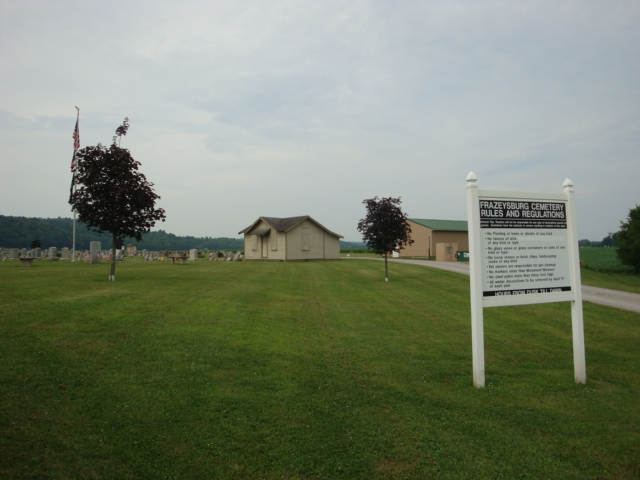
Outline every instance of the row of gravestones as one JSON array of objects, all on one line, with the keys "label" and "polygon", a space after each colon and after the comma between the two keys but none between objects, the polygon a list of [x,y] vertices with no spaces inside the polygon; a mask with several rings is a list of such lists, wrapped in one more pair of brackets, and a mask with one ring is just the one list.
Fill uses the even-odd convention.
[{"label": "row of gravestones", "polygon": [[61,257],[58,256],[56,247],[51,247],[47,249],[36,248],[31,250],[12,248],[8,249],[8,252],[3,252],[3,259],[13,260],[17,260],[21,257],[26,258],[47,259],[52,260],[71,260],[70,250],[66,247],[61,250]]},{"label": "row of gravestones", "polygon": [[[224,251],[220,252],[214,251],[209,254],[209,261],[217,260],[220,259],[224,261],[238,261],[245,257],[239,252],[234,253],[230,251],[226,252]],[[193,261],[198,260],[198,249],[190,249],[188,259],[189,261]],[[169,257],[174,256],[169,254],[168,252],[165,252],[165,256]],[[176,256],[183,256],[181,255],[175,255]]]},{"label": "row of gravestones", "polygon": [[[239,261],[243,259],[244,257],[242,254],[238,252],[234,254],[233,252],[222,252],[223,254],[222,260],[227,261]],[[218,259],[217,252],[214,252],[209,259],[209,261],[216,260]]]},{"label": "row of gravestones", "polygon": [[[217,252],[219,251],[214,251],[209,253],[209,261],[217,260],[220,259],[224,261],[236,261],[240,260],[245,257],[241,253],[237,252],[235,253],[230,251],[226,252],[225,251]],[[198,249],[189,249],[189,255],[187,260],[192,261],[198,260]],[[171,254],[167,251],[165,251],[165,257],[182,257],[186,254]]]},{"label": "row of gravestones", "polygon": [[[21,257],[41,259],[46,259],[54,261],[61,260],[72,260],[71,250],[67,247],[62,248],[60,257],[58,257],[56,246],[48,249],[35,248],[31,250],[12,248],[8,249],[8,253],[2,252],[2,260],[17,260]],[[92,264],[97,264],[101,263],[100,253],[101,251],[101,242],[90,242],[90,248],[89,252],[76,252],[76,259],[90,259]],[[222,252],[222,260],[231,261],[236,261],[241,260],[244,256],[239,253],[227,252]],[[147,252],[147,250],[142,250],[142,257],[146,260],[155,260],[164,257],[156,252]],[[193,261],[198,259],[198,249],[190,249],[188,260]],[[213,251],[209,259],[210,261],[218,259],[219,255],[217,251]],[[122,255],[122,251],[118,250],[116,254],[116,260],[123,260]]]},{"label": "row of gravestones", "polygon": [[[25,249],[11,248],[6,251],[2,251],[2,260],[18,260],[21,258],[31,258],[56,261],[59,260],[72,260],[72,254],[69,248],[65,247],[61,249],[61,255],[58,257],[58,252],[56,247],[51,247],[47,249],[36,248],[29,250]],[[93,263],[100,263],[99,259],[100,249],[100,242],[91,242],[90,249],[90,257]],[[79,259],[86,258],[87,252],[76,252],[76,258]]]}]

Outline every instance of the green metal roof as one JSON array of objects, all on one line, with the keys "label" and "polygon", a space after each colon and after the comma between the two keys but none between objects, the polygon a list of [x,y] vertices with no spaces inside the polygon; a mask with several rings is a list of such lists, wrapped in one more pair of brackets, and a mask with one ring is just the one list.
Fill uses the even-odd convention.
[{"label": "green metal roof", "polygon": [[426,227],[431,229],[435,231],[468,231],[468,221],[444,220],[426,219],[408,218],[408,220]]}]

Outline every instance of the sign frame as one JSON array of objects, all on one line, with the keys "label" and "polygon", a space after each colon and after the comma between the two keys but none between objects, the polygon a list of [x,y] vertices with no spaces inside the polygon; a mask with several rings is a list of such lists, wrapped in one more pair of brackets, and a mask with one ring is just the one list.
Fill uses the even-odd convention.
[{"label": "sign frame", "polygon": [[[478,190],[476,173],[470,172],[466,178],[468,226],[469,232],[472,334],[473,380],[475,386],[481,388],[485,386],[484,338],[484,308],[515,305],[549,303],[567,301],[571,302],[572,328],[574,363],[574,375],[576,383],[586,383],[586,369],[581,285],[577,231],[575,212],[573,183],[567,178],[563,184],[563,193],[559,194],[531,192],[522,192],[487,190]],[[484,226],[481,219],[481,201],[492,201],[499,206],[505,204],[523,208],[528,205],[557,204],[557,211],[563,210],[565,216],[557,222],[550,220],[497,220],[496,225],[510,224],[510,227],[497,227],[511,230],[521,228],[534,226],[535,230],[550,235],[544,225],[561,225],[550,228],[566,230],[566,241],[561,233],[556,243],[558,250],[552,257],[558,261],[548,265],[550,272],[555,273],[555,268],[568,275],[568,286],[563,275],[549,281],[560,281],[560,285],[553,285],[547,289],[535,289],[507,290],[504,295],[493,295],[485,290],[488,283],[487,250],[491,248],[487,239],[493,230],[491,221],[485,218],[490,212],[485,212]],[[508,260],[517,264],[520,255],[510,255]],[[515,273],[523,265],[513,265]],[[528,248],[543,248],[532,246]]]}]

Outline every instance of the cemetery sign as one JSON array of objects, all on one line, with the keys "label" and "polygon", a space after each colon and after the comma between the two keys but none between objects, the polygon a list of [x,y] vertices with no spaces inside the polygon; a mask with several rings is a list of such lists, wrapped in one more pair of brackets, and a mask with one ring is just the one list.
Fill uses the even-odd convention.
[{"label": "cemetery sign", "polygon": [[474,384],[478,387],[484,387],[484,367],[483,308],[513,305],[570,301],[572,314],[575,380],[579,383],[586,383],[582,305],[577,232],[573,201],[573,184],[567,179],[564,183],[564,193],[558,194],[478,190],[477,177],[471,171],[467,177],[467,207],[469,226],[473,364],[474,372]]}]

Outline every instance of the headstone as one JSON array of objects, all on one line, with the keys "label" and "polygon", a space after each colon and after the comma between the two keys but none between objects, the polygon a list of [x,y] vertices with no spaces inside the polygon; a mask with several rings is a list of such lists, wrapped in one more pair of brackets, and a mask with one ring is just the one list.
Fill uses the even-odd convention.
[{"label": "headstone", "polygon": [[198,253],[197,249],[191,249],[189,255],[189,259],[190,261],[194,261],[198,259]]},{"label": "headstone", "polygon": [[94,242],[90,242],[90,252],[91,264],[99,264],[101,263],[100,256],[101,246],[101,242],[97,241],[92,241]]},{"label": "headstone", "polygon": [[55,261],[59,260],[58,259],[57,252],[57,248],[55,247],[50,247],[48,250],[48,260]]},{"label": "headstone", "polygon": [[20,251],[20,256],[25,257],[29,256],[28,255],[28,250],[26,248],[22,248]]},{"label": "headstone", "polygon": [[10,248],[9,253],[9,260],[17,260],[19,257],[19,250],[16,248]]},{"label": "headstone", "polygon": [[123,259],[123,251],[122,249],[118,249],[117,251],[116,249],[116,261],[122,261]]},{"label": "headstone", "polygon": [[36,257],[40,257],[41,255],[41,248],[35,248],[33,251],[33,256]]},{"label": "headstone", "polygon": [[63,247],[61,253],[61,260],[71,260],[69,248],[67,247]]}]

